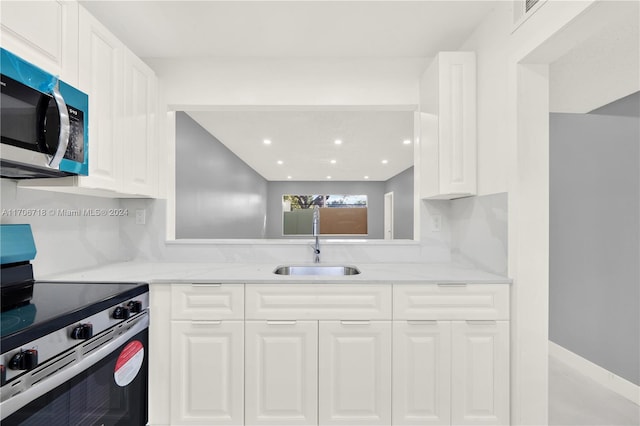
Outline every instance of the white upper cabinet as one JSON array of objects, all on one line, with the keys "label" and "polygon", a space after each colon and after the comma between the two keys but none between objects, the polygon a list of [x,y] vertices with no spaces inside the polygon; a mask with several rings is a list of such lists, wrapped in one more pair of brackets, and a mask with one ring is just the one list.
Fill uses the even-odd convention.
[{"label": "white upper cabinet", "polygon": [[123,131],[122,123],[123,103],[122,98],[124,45],[90,14],[82,7],[80,13],[80,76],[79,83],[80,89],[89,95],[89,176],[80,178],[79,184],[84,187],[118,191],[121,185],[122,163],[121,159]]},{"label": "white upper cabinet", "polygon": [[420,186],[421,198],[434,199],[451,199],[473,195],[477,193],[476,135],[476,61],[474,52],[440,52],[422,76],[420,84],[420,139],[421,175]]},{"label": "white upper cabinet", "polygon": [[122,192],[144,196],[154,196],[157,190],[157,151],[154,144],[157,140],[156,133],[157,97],[157,79],[153,70],[126,48],[124,58],[124,126],[125,131],[123,152],[123,185]]},{"label": "white upper cabinet", "polygon": [[0,37],[2,47],[52,74],[57,75],[66,82],[76,86],[78,79],[78,6],[77,1],[59,0],[43,0],[41,1],[2,1],[0,20],[1,26]]},{"label": "white upper cabinet", "polygon": [[84,8],[76,6],[75,52],[78,88],[89,95],[89,175],[47,179],[34,179],[19,182],[19,186],[31,188],[116,198],[139,198],[156,197],[158,189],[158,153],[155,148],[157,119],[157,79],[153,70],[137,57],[114,35]]}]

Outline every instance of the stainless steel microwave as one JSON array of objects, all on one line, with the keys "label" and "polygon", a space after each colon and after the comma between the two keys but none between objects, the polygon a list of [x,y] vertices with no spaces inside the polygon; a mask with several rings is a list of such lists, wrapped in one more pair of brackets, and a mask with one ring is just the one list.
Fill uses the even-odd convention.
[{"label": "stainless steel microwave", "polygon": [[0,155],[0,176],[19,179],[24,178],[53,177],[88,174],[88,96],[41,69],[0,47],[0,132],[1,136]]}]

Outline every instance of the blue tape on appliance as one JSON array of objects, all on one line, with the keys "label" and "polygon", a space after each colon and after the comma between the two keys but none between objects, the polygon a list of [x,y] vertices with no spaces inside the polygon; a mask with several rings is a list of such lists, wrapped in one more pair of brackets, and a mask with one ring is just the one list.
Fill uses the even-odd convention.
[{"label": "blue tape on appliance", "polygon": [[36,249],[30,224],[2,224],[0,227],[0,264],[5,264],[29,261],[33,260],[36,255]]}]

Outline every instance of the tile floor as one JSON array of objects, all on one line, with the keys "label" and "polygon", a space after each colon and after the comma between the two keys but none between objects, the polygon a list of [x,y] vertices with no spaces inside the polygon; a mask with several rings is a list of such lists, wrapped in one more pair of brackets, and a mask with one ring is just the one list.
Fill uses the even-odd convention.
[{"label": "tile floor", "polygon": [[605,388],[554,357],[549,356],[549,426],[640,426],[640,407],[632,402]]}]

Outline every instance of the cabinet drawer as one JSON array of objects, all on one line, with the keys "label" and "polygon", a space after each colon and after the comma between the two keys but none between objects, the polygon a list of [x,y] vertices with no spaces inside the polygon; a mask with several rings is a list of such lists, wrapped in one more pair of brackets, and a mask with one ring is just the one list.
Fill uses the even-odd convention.
[{"label": "cabinet drawer", "polygon": [[207,320],[240,319],[244,319],[244,286],[241,284],[172,284],[171,289],[172,319],[177,320]]},{"label": "cabinet drawer", "polygon": [[246,319],[315,319],[319,320],[328,319],[342,320],[357,319],[391,319],[392,304],[391,299],[392,294],[391,285],[316,284],[312,285],[302,283],[281,285],[259,284],[246,286]]},{"label": "cabinet drawer", "polygon": [[467,320],[509,320],[509,286],[504,284],[472,284],[468,285],[448,284],[437,285],[433,284],[415,285],[394,285],[393,296],[394,319]]}]

